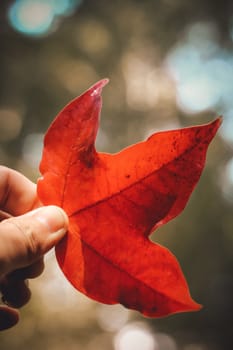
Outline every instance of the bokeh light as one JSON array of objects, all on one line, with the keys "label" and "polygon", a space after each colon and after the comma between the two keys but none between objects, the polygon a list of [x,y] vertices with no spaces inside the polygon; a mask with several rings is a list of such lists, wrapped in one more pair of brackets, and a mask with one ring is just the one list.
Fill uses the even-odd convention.
[{"label": "bokeh light", "polygon": [[159,350],[159,349],[158,345],[154,337],[144,324],[136,323],[131,323],[121,329],[116,335],[114,340],[114,344],[115,350],[142,350],[140,349],[147,350]]},{"label": "bokeh light", "polygon": [[177,102],[180,107],[186,112],[191,113],[196,113],[200,112],[204,110],[211,109],[212,106],[216,104],[219,98],[218,88],[217,88],[216,84],[213,84],[212,79],[206,75],[200,74],[199,77],[194,78],[194,77],[187,81],[177,87]]},{"label": "bokeh light", "polygon": [[77,6],[81,4],[82,0],[50,0],[45,2],[51,2],[53,5],[54,13],[58,15],[70,15]]},{"label": "bokeh light", "polygon": [[111,332],[120,330],[126,323],[129,319],[130,311],[122,306],[117,304],[118,305],[108,305],[100,304],[99,306],[98,304],[97,315],[97,319],[99,324],[103,330],[109,331]]},{"label": "bokeh light", "polygon": [[43,139],[44,135],[40,133],[33,133],[26,136],[23,143],[23,150],[22,148],[23,156],[23,160],[32,168],[38,169],[36,168],[38,168],[42,153],[43,141]]},{"label": "bokeh light", "polygon": [[218,33],[216,28],[212,23],[204,22],[200,22],[191,25],[184,38],[169,54],[167,58],[168,69],[176,82],[177,104],[180,109],[186,112],[193,113],[198,113],[207,110],[212,110],[217,108],[221,111],[233,108],[233,101],[231,97],[233,93],[233,53],[229,50],[224,50],[218,46]]},{"label": "bokeh light", "polygon": [[94,20],[90,19],[84,22],[81,26],[76,29],[78,29],[75,34],[77,47],[82,48],[87,54],[92,55],[102,56],[106,55],[113,44],[113,39],[110,33],[105,25],[99,21]]},{"label": "bokeh light", "polygon": [[[63,274],[57,263],[54,255],[54,251],[50,251],[45,258],[46,264],[49,266],[46,270],[42,278],[35,281],[39,290],[44,290],[40,293],[41,303],[49,312],[56,312],[57,306],[62,304],[64,309],[68,312],[74,308],[75,304],[80,313],[85,312],[90,308],[93,303],[93,301],[82,294],[77,292],[77,290],[65,279]],[[45,282],[49,279],[49,283]]]},{"label": "bokeh light", "polygon": [[154,68],[150,62],[140,55],[140,51],[138,54],[133,52],[127,54],[123,57],[122,64],[123,73],[125,78],[126,86],[126,95],[127,103],[129,107],[135,110],[146,110],[153,107],[156,104],[158,96],[158,85],[157,77],[153,73]]},{"label": "bokeh light", "polygon": [[73,9],[79,5],[82,1],[74,0],[47,0],[49,1],[41,0],[16,0],[10,7],[8,13],[8,18],[11,25],[14,29],[26,35],[31,36],[41,36],[45,35],[50,32],[53,27],[58,16],[71,14]]},{"label": "bokeh light", "polygon": [[54,13],[53,8],[51,3],[43,1],[38,1],[25,0],[21,1],[17,1],[13,4],[9,10],[9,19],[12,26],[17,30],[26,34],[35,36],[37,35],[41,35],[47,32],[50,28],[53,22],[54,17]]},{"label": "bokeh light", "polygon": [[166,70],[153,62],[153,55],[151,53],[149,48],[139,48],[137,51],[127,52],[123,55],[121,63],[122,71],[124,76],[126,88],[126,101],[128,105],[132,110],[141,111],[146,111],[153,110],[158,104],[161,99],[163,99],[165,103],[174,95],[173,91],[174,87],[170,78]]},{"label": "bokeh light", "polygon": [[233,147],[233,110],[230,109],[224,113],[224,117],[222,125],[219,131],[220,134],[223,138],[229,145]]},{"label": "bokeh light", "polygon": [[0,109],[0,123],[1,127],[0,140],[2,142],[6,142],[12,140],[18,136],[20,132],[22,125],[22,120],[21,116],[18,112],[17,110],[10,108],[4,108]]},{"label": "bokeh light", "polygon": [[227,163],[223,169],[221,179],[220,178],[221,183],[220,183],[223,195],[227,200],[232,201],[233,201],[233,158],[231,158]]}]

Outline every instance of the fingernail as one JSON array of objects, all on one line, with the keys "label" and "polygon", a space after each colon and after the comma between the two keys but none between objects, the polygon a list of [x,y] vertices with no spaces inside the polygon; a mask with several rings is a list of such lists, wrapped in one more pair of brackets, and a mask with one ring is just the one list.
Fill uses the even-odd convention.
[{"label": "fingernail", "polygon": [[62,235],[67,231],[68,227],[68,218],[64,211],[60,208],[56,206],[45,206],[37,209],[28,214],[29,215],[46,226],[48,231],[52,234],[52,233],[56,233],[58,235]]}]

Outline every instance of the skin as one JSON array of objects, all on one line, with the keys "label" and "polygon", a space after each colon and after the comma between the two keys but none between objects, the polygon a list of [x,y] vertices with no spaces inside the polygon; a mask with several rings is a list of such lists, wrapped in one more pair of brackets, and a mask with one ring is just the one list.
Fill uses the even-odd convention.
[{"label": "skin", "polygon": [[19,173],[11,169],[0,166],[0,291],[2,295],[2,300],[4,304],[0,304],[0,331],[14,326],[19,321],[19,313],[18,309],[27,303],[30,299],[31,293],[27,283],[28,279],[37,277],[43,272],[44,266],[43,256],[63,238],[68,228],[68,219],[65,213],[62,209],[55,206],[42,207],[37,197],[36,189],[36,185]]}]

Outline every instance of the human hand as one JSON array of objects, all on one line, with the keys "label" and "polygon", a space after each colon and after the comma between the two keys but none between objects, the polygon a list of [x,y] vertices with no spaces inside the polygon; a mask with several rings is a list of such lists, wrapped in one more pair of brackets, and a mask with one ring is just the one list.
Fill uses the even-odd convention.
[{"label": "human hand", "polygon": [[65,234],[68,227],[68,218],[61,208],[54,206],[41,207],[36,193],[36,185],[19,173],[8,168],[0,166],[0,271],[0,291],[3,295],[2,299],[8,305],[0,305],[0,331],[9,328],[18,323],[19,317],[18,308],[26,304],[30,298],[30,291],[27,284],[27,279],[37,277],[42,273],[44,268],[43,255],[49,250],[56,245]]}]

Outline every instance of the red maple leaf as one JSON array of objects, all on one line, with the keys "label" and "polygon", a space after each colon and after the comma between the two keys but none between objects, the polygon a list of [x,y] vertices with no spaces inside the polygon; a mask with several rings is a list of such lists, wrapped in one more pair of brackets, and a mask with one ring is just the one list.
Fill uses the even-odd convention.
[{"label": "red maple leaf", "polygon": [[145,141],[131,146],[116,154],[97,153],[94,145],[98,127],[101,104],[101,90],[108,80],[102,80],[66,106],[59,114],[46,133],[40,170],[43,176],[38,182],[38,195],[44,205],[54,204],[63,208],[69,216],[70,222],[68,235],[56,246],[56,254],[59,265],[67,278],[77,289],[95,300],[109,304],[120,303],[129,308],[137,310],[148,316],[158,317],[177,312],[197,310],[201,307],[192,300],[187,284],[176,258],[165,248],[150,241],[148,237],[155,229],[178,215],[183,209],[200,176],[204,166],[207,148],[220,124],[220,118],[209,124],[154,134]]}]

